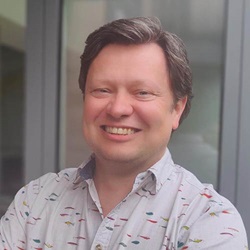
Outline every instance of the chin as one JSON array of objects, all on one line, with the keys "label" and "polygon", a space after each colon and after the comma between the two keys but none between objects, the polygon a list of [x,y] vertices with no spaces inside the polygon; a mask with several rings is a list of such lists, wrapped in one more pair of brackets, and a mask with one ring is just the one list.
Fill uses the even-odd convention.
[{"label": "chin", "polygon": [[107,161],[121,163],[130,163],[134,161],[135,161],[138,156],[135,154],[131,152],[132,153],[124,153],[124,150],[120,151],[121,150],[114,150],[116,151],[108,152],[96,152],[97,157],[100,156],[100,158],[105,159]]}]

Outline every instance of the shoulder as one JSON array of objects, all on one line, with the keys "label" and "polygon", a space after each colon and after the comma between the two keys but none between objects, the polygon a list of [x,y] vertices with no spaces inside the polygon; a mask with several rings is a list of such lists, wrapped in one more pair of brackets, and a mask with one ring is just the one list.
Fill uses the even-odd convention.
[{"label": "shoulder", "polygon": [[201,198],[212,199],[212,198],[216,200],[217,202],[221,202],[225,201],[225,198],[218,193],[214,188],[212,184],[203,183],[192,173],[184,168],[180,166],[175,164],[172,173],[172,177],[179,190],[177,191],[181,191],[183,195],[185,195],[189,200],[197,199],[197,196]]},{"label": "shoulder", "polygon": [[43,190],[44,189],[51,189],[51,187],[53,187],[69,185],[73,184],[77,174],[77,168],[68,168],[70,169],[65,169],[57,173],[48,173],[32,181],[25,186],[24,185],[23,189],[27,189],[36,190],[34,193],[36,194]]},{"label": "shoulder", "polygon": [[39,207],[42,207],[46,201],[53,201],[58,198],[60,193],[64,192],[68,189],[71,189],[74,185],[74,180],[76,177],[77,172],[77,168],[72,168],[63,170],[58,173],[48,173],[30,182],[19,190],[15,196],[14,200],[5,214],[11,213],[11,210],[20,211],[19,213],[23,219],[29,214],[35,204],[39,204]]},{"label": "shoulder", "polygon": [[64,190],[74,185],[74,181],[76,177],[77,173],[77,168],[68,168],[70,169],[65,169],[61,171],[58,173],[48,173],[35,180],[32,181],[27,185],[22,188],[17,194],[17,196],[20,195],[20,191],[21,191],[22,194],[26,193],[26,196],[33,198],[40,195],[50,193],[57,190]]},{"label": "shoulder", "polygon": [[192,212],[193,216],[195,214],[199,216],[205,213],[210,213],[211,217],[216,211],[225,214],[229,214],[229,210],[233,213],[238,213],[236,209],[232,203],[228,199],[221,195],[214,189],[213,185],[209,184],[201,183],[196,176],[187,170],[177,165],[176,166],[175,174],[179,177],[177,177],[179,184],[178,189],[179,195],[183,201],[184,200],[187,207],[187,211]]},{"label": "shoulder", "polygon": [[[180,221],[180,236],[179,240],[184,243],[188,247],[200,246],[201,248],[212,249],[243,249],[243,247],[247,245],[246,234],[243,222],[239,213],[235,207],[229,200],[218,193],[211,184],[202,184],[193,174],[181,167],[176,166],[175,174],[178,176],[180,183],[178,196],[182,203],[185,207],[182,211],[182,217]],[[221,243],[222,248],[215,248],[216,244],[220,245]]]},{"label": "shoulder", "polygon": [[[21,188],[17,193],[13,201],[10,205],[4,216],[0,219],[0,249],[1,247],[1,242],[9,248],[13,247],[21,239],[25,239],[27,233],[27,229],[30,224],[34,226],[36,222],[41,220],[42,212],[49,215],[53,208],[56,204],[61,199],[60,194],[64,193],[68,193],[67,190],[71,190],[74,185],[74,180],[76,176],[77,172],[76,168],[62,170],[58,173],[48,173],[37,179],[32,181],[28,184]],[[47,218],[47,215],[43,217]]]}]

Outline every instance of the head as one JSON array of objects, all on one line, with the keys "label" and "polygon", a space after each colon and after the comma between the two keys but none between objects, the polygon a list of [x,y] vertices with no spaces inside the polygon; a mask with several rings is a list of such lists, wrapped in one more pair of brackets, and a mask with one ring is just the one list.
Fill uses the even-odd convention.
[{"label": "head", "polygon": [[187,99],[186,105],[180,119],[180,124],[188,114],[191,106],[192,92],[192,76],[186,51],[185,46],[181,39],[176,35],[166,31],[164,31],[159,20],[155,17],[137,17],[139,18],[123,19],[116,20],[101,27],[89,35],[86,41],[86,45],[83,53],[81,57],[81,66],[79,78],[79,85],[84,95],[85,91],[86,80],[90,65],[104,47],[111,44],[130,45],[136,45],[152,43],[158,44],[162,49],[164,53],[167,65],[166,70],[168,71],[170,78],[171,89],[174,99],[175,104],[185,96]]}]

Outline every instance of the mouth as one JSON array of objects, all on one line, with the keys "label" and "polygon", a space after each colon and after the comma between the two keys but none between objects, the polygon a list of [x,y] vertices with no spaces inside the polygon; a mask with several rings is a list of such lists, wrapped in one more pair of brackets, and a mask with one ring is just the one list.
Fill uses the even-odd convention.
[{"label": "mouth", "polygon": [[105,126],[101,126],[102,129],[106,132],[110,134],[123,135],[130,135],[135,133],[139,131],[139,129],[131,128],[115,127]]}]

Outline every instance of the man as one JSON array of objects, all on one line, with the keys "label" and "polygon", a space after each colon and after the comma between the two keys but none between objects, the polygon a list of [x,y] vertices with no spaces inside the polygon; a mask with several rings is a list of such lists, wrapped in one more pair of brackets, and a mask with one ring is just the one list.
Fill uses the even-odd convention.
[{"label": "man", "polygon": [[83,93],[83,130],[85,138],[93,153],[89,160],[77,169],[66,169],[57,174],[48,174],[34,181],[19,191],[6,214],[1,220],[1,228],[0,243],[3,249],[148,249],[247,249],[246,233],[240,215],[230,202],[216,193],[212,186],[200,183],[192,174],[181,167],[174,164],[167,146],[172,132],[177,129],[180,123],[188,114],[192,97],[191,74],[184,45],[178,37],[162,30],[159,20],[155,18],[136,18],[118,20],[103,26],[94,32],[87,38],[85,50],[81,58],[80,87]]}]

